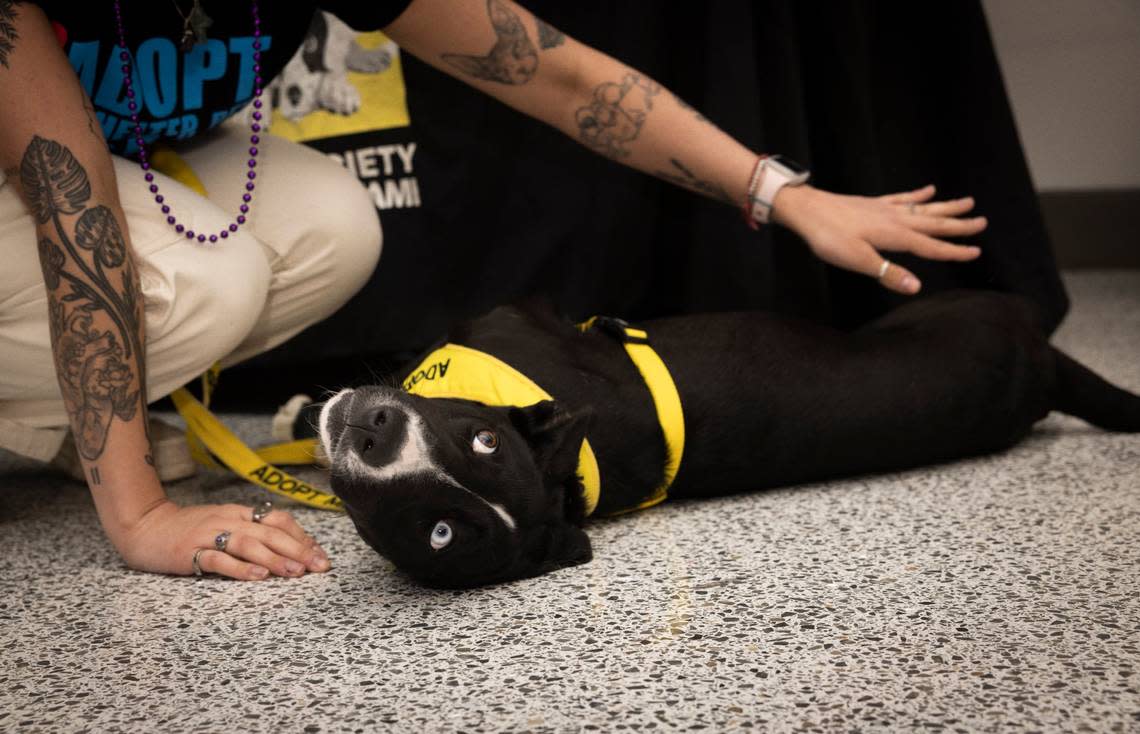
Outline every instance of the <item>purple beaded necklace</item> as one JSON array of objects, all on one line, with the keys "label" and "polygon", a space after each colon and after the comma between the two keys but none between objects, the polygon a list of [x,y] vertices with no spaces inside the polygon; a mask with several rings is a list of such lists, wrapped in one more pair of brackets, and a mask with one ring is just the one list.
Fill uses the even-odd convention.
[{"label": "purple beaded necklace", "polygon": [[260,139],[258,134],[261,130],[262,84],[260,61],[260,20],[257,0],[251,0],[253,27],[254,92],[250,142],[247,177],[239,215],[228,227],[215,234],[196,233],[177,221],[165,199],[160,193],[149,163],[131,77],[130,56],[126,42],[120,0],[114,0],[114,8],[125,89],[136,141],[139,149],[139,161],[149,188],[167,221],[179,233],[184,233],[187,239],[196,240],[200,243],[216,243],[219,238],[225,239],[245,223],[255,187],[257,158]]}]

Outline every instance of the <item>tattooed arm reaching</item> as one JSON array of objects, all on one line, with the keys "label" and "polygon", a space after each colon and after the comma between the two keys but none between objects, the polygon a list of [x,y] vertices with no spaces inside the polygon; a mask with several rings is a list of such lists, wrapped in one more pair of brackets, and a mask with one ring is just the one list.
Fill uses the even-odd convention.
[{"label": "tattooed arm reaching", "polygon": [[327,570],[327,562],[313,562],[313,548],[304,532],[286,513],[274,512],[263,524],[253,525],[249,508],[237,506],[180,507],[168,501],[153,466],[147,432],[145,336],[143,297],[111,158],[91,105],[41,9],[31,4],[0,2],[0,159],[9,185],[17,187],[35,223],[36,238],[25,245],[38,251],[48,298],[51,340],[59,386],[95,505],[108,537],[128,564],[141,570],[189,574],[194,549],[211,547],[214,535],[224,529],[235,531],[230,553],[202,553],[202,568],[238,578],[266,578],[270,573],[293,576],[303,574],[305,561],[311,570]]},{"label": "tattooed arm reaching", "polygon": [[[418,0],[385,31],[406,51],[524,113],[552,125],[599,154],[737,208],[744,203],[757,156],[649,77],[577,42],[509,0]],[[773,220],[796,231],[822,261],[875,277],[884,258],[877,251],[905,251],[930,259],[966,261],[979,256],[978,248],[955,245],[939,238],[975,235],[986,227],[984,217],[960,218],[973,209],[973,199],[933,202],[934,187],[879,197],[843,196],[806,185],[782,188],[773,202]],[[916,293],[921,285],[911,273],[895,265],[881,280],[885,287],[904,293]]]}]

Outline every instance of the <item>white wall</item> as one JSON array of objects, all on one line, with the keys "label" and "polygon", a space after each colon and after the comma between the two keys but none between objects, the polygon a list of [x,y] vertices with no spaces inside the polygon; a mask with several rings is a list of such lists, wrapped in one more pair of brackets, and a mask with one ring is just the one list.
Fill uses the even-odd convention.
[{"label": "white wall", "polygon": [[982,0],[1034,181],[1039,190],[1140,188],[1140,0]]}]

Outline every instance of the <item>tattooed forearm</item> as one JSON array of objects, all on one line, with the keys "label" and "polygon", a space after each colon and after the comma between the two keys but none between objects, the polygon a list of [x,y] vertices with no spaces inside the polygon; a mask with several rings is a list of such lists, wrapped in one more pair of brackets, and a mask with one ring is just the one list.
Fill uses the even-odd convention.
[{"label": "tattooed forearm", "polygon": [[538,65],[537,52],[520,19],[503,0],[487,0],[488,13],[497,38],[496,42],[486,56],[475,56],[444,53],[441,57],[453,67],[464,73],[479,79],[513,85],[525,84],[534,76]]},{"label": "tattooed forearm", "polygon": [[662,89],[657,83],[637,73],[631,72],[625,75],[620,83],[606,82],[595,87],[589,104],[576,110],[576,121],[581,139],[589,146],[612,158],[622,158],[631,152],[625,145],[638,137],[648,114],[653,108],[653,99]]},{"label": "tattooed forearm", "polygon": [[565,40],[565,35],[553,26],[536,17],[535,20],[538,33],[539,46],[544,50],[550,49],[559,46],[563,44]]},{"label": "tattooed forearm", "polygon": [[679,186],[731,205],[736,203],[732,197],[720,186],[708,181],[698,178],[692,171],[679,161],[675,159],[670,159],[670,163],[676,172],[656,171],[655,175]]},{"label": "tattooed forearm", "polygon": [[13,0],[0,0],[0,65],[9,68],[8,56],[14,49],[18,36],[15,26],[17,16],[16,7],[22,3]]},{"label": "tattooed forearm", "polygon": [[[113,419],[131,421],[141,406],[145,416],[145,364],[142,340],[143,304],[136,273],[117,218],[108,206],[88,204],[93,192],[86,172],[65,145],[35,136],[25,151],[20,164],[20,183],[30,210],[41,228],[39,255],[49,299],[49,318],[59,383],[80,454],[89,461],[101,457]],[[42,233],[49,224],[55,237]],[[92,481],[98,484],[98,474],[92,474]]]}]

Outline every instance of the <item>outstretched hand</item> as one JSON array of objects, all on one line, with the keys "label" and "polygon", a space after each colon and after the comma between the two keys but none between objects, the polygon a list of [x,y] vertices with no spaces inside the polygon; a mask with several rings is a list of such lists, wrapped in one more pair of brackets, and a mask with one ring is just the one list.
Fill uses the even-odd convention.
[{"label": "outstretched hand", "polygon": [[[259,522],[253,521],[251,507],[233,504],[219,505],[179,506],[166,500],[152,508],[116,545],[127,564],[136,570],[184,575],[193,573],[192,560],[196,551],[201,549],[200,566],[204,573],[214,573],[236,579],[261,580],[270,576],[297,577],[309,572],[326,572],[330,567],[327,554],[286,511],[273,510]],[[223,531],[230,534],[225,553],[214,549],[214,538]]]},{"label": "outstretched hand", "polygon": [[818,258],[832,265],[876,278],[888,289],[911,296],[920,290],[922,284],[912,273],[885,258],[880,252],[906,252],[926,259],[949,261],[968,261],[980,256],[979,247],[953,244],[939,238],[972,236],[982,231],[988,226],[985,217],[962,218],[975,207],[971,197],[947,201],[931,201],[936,189],[932,184],[913,191],[874,197],[839,195],[805,185],[783,187],[774,199],[772,212],[774,220],[799,234]]}]

